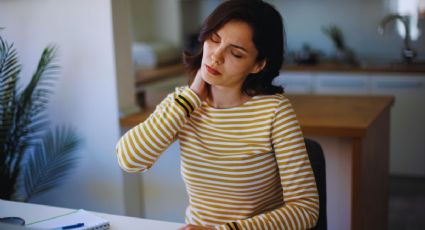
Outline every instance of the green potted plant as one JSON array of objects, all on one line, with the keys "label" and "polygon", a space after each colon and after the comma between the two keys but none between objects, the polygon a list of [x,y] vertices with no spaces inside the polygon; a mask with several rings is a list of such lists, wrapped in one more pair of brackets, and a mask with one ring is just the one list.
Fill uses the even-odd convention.
[{"label": "green potted plant", "polygon": [[340,28],[335,25],[330,25],[330,26],[322,28],[322,32],[327,36],[330,38],[334,45],[335,49],[335,54],[334,54],[336,59],[344,64],[351,65],[357,65],[358,63],[355,56],[354,52],[346,46],[344,37],[342,32]]},{"label": "green potted plant", "polygon": [[78,158],[76,152],[81,142],[73,128],[65,125],[53,125],[48,117],[47,110],[49,99],[52,94],[58,68],[54,63],[56,49],[52,46],[45,48],[42,54],[36,70],[27,86],[22,88],[18,83],[21,66],[18,60],[16,49],[5,41],[0,34],[0,185],[0,199],[27,201],[32,197],[56,187],[76,164]]}]

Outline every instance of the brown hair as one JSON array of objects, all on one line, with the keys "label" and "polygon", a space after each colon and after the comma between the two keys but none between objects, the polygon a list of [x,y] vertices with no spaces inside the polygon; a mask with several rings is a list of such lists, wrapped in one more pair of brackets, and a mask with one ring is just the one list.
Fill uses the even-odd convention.
[{"label": "brown hair", "polygon": [[259,73],[253,74],[249,74],[242,86],[242,91],[251,96],[264,94],[263,95],[279,93],[283,93],[283,89],[279,86],[273,86],[272,81],[278,74],[283,62],[284,46],[284,31],[282,18],[278,11],[271,5],[260,0],[228,0],[217,7],[204,21],[199,34],[198,39],[201,44],[198,52],[192,55],[188,52],[183,52],[183,62],[190,75],[189,84],[191,84],[198,70],[201,66],[203,53],[202,44],[215,32],[225,25],[228,21],[241,21],[247,23],[253,29],[253,42],[258,51],[258,55],[256,61],[266,60],[266,65]]}]

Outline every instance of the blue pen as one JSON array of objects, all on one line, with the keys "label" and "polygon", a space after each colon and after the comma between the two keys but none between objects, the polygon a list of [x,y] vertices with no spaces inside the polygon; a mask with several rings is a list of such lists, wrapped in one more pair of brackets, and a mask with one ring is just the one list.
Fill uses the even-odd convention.
[{"label": "blue pen", "polygon": [[79,223],[71,225],[70,225],[59,227],[61,228],[57,228],[63,230],[68,229],[72,229],[82,227],[84,226],[84,223]]}]

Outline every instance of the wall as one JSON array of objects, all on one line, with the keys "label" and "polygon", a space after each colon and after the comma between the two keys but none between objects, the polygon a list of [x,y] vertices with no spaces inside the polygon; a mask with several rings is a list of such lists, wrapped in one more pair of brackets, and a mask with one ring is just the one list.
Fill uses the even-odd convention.
[{"label": "wall", "polygon": [[183,42],[182,35],[181,15],[180,6],[180,0],[176,1],[177,0],[130,0],[132,18],[133,28],[133,39],[136,41],[154,41],[169,42],[179,46]]},{"label": "wall", "polygon": [[150,19],[154,18],[153,14],[154,2],[153,0],[145,0],[141,1],[135,0],[130,0],[130,5],[131,5],[130,9],[132,28],[132,34],[133,40],[138,41],[151,41],[155,40],[154,32],[154,25]]},{"label": "wall", "polygon": [[205,0],[201,1],[197,0],[182,0],[181,3],[182,20],[182,24],[183,36],[187,36],[188,34],[197,33],[199,30],[203,21],[212,11],[217,6],[221,3],[221,0]]},{"label": "wall", "polygon": [[135,95],[134,71],[131,53],[131,44],[132,40],[131,35],[131,25],[130,4],[129,0],[112,0],[113,27],[114,31],[114,39],[115,57],[118,93],[118,100],[120,112],[120,116],[123,116],[137,112],[139,110],[136,104]]},{"label": "wall", "polygon": [[[329,39],[325,36],[321,30],[322,27],[334,24],[341,28],[348,46],[354,50],[360,59],[395,60],[399,60],[403,43],[402,39],[396,32],[394,24],[388,24],[386,33],[383,37],[377,33],[377,27],[381,19],[390,12],[387,6],[387,0],[331,0],[311,1],[303,0],[299,1],[283,0],[269,0],[283,15],[285,22],[287,37],[287,43],[289,51],[297,50],[301,48],[303,43],[308,43],[314,48],[319,49],[330,55],[333,51],[333,45]],[[421,59],[425,59],[425,36],[421,36],[418,41],[413,42],[412,46],[417,49]],[[422,31],[425,31],[425,20],[422,19],[421,24]]]},{"label": "wall", "polygon": [[[131,53],[131,43],[132,39],[131,34],[131,14],[129,13],[131,8],[129,0],[112,0],[112,10],[114,37],[117,87],[118,91],[118,101],[120,113],[120,117],[140,111],[135,101],[136,90],[135,89],[134,70]],[[141,212],[138,175],[123,172],[123,187],[125,207],[125,214],[131,216],[142,216]]]},{"label": "wall", "polygon": [[[377,27],[383,17],[391,12],[388,5],[390,0],[323,0],[319,1],[303,0],[296,1],[290,0],[265,0],[276,7],[283,15],[287,39],[287,47],[289,52],[297,51],[301,49],[303,44],[307,43],[315,49],[322,51],[326,55],[330,55],[334,52],[333,44],[329,38],[324,35],[321,29],[335,23],[343,32],[347,46],[353,49],[359,58],[366,61],[381,62],[397,60],[401,60],[401,50],[403,46],[403,40],[398,34],[393,23],[388,24],[386,28],[386,32],[384,36],[377,34]],[[183,8],[183,26],[185,34],[198,27],[207,16],[221,1],[219,0],[204,0],[200,1],[192,0],[181,0]],[[412,47],[418,51],[418,59],[425,60],[425,36],[423,35],[417,41],[412,42]],[[425,34],[425,19],[421,19],[419,27]],[[198,10],[198,12],[188,14],[193,9]],[[135,26],[140,21],[134,20]]]},{"label": "wall", "polygon": [[119,136],[116,74],[112,22],[111,2],[102,0],[87,1],[83,0],[40,0],[36,1],[16,0],[0,1],[0,27],[7,27],[1,33],[7,40],[14,43],[24,68],[22,75],[27,81],[34,70],[43,48],[53,42],[59,49],[57,63],[61,68],[60,79],[57,86],[57,90],[52,102],[52,115],[57,119],[75,125],[85,143],[78,152],[80,160],[78,165],[60,187],[33,200],[32,202],[72,208],[78,208],[124,215],[125,211],[122,173],[116,161],[115,152],[115,144]]}]

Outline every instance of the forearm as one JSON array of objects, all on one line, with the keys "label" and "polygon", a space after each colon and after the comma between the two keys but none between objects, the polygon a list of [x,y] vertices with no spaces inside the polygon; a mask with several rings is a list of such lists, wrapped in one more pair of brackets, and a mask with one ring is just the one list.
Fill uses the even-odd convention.
[{"label": "forearm", "polygon": [[257,230],[268,229],[309,229],[315,226],[318,219],[318,212],[319,206],[318,199],[314,197],[309,198],[304,198],[293,202],[289,202],[280,208],[271,211],[266,213],[254,216],[250,218],[233,222],[226,223],[226,224],[217,226],[216,228],[222,230],[235,230],[237,229],[242,230],[259,229]]},{"label": "forearm", "polygon": [[117,143],[116,150],[119,164],[125,171],[132,172],[138,172],[148,170],[158,158],[163,151],[175,140],[177,134],[184,125],[189,119],[191,114],[196,108],[200,106],[200,101],[194,92],[187,88],[182,89],[176,89],[175,93],[171,94],[158,105],[154,112],[149,116],[147,120],[134,127],[124,134]]}]

